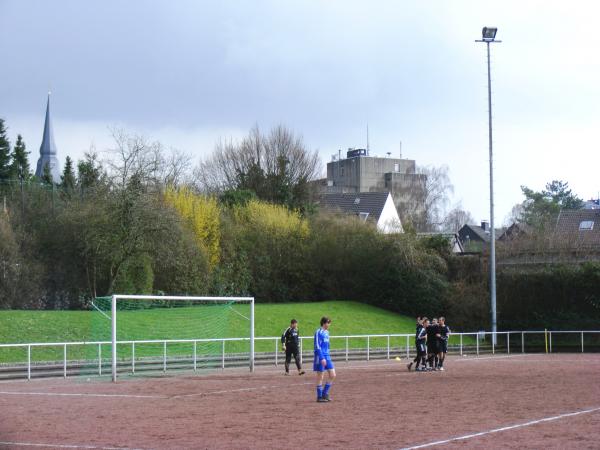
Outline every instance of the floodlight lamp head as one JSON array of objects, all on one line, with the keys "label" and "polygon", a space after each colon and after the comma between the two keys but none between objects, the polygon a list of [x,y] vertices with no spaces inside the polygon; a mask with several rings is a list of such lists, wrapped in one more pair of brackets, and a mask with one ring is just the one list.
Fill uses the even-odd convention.
[{"label": "floodlight lamp head", "polygon": [[495,40],[495,37],[497,32],[497,28],[495,27],[484,27],[482,30],[482,40],[487,42],[491,42]]}]

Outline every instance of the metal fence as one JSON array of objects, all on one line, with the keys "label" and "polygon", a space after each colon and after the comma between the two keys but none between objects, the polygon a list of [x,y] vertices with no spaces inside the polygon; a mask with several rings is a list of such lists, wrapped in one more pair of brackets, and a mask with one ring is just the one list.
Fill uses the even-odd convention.
[{"label": "metal fence", "polygon": [[[247,366],[250,353],[242,347],[249,344],[250,338],[222,338],[214,339],[140,340],[118,341],[118,370],[120,374],[132,374],[184,370],[193,371],[219,369]],[[109,375],[111,367],[111,341],[95,341],[91,342],[63,342],[0,344],[0,379],[45,377],[96,376]],[[453,333],[449,340],[449,354],[463,355],[530,353],[538,352],[553,353],[562,351],[575,352],[600,351],[600,331],[542,331],[498,331],[494,336],[491,332]],[[337,362],[380,360],[402,357],[409,358],[415,354],[414,334],[374,334],[364,335],[330,336],[332,358]],[[279,366],[284,360],[280,337],[255,337],[255,364]],[[300,359],[313,360],[313,336],[300,337]],[[161,349],[149,356],[140,351],[146,344]],[[45,357],[33,357],[32,353],[43,349],[47,350]],[[199,352],[199,346],[211,344],[211,352]],[[12,350],[11,357],[1,354]],[[181,346],[187,346],[187,351],[181,351]],[[15,356],[15,352],[23,356]]]}]

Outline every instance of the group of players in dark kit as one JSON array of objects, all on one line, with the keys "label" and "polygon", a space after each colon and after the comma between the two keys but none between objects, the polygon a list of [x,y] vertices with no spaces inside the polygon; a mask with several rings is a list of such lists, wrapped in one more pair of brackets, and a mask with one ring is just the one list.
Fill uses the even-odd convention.
[{"label": "group of players in dark kit", "polygon": [[427,317],[417,317],[416,332],[416,341],[417,355],[412,362],[407,365],[409,372],[415,365],[415,371],[444,371],[444,362],[448,349],[448,340],[450,333],[450,328],[446,325],[444,317],[434,318],[430,321]]},{"label": "group of players in dark kit", "polygon": [[[450,329],[445,323],[445,317],[433,318],[430,323],[428,317],[417,317],[416,338],[417,355],[411,363],[407,365],[409,372],[415,364],[415,371],[444,371],[444,362],[448,347],[448,340],[450,333]],[[333,381],[336,376],[334,365],[330,354],[329,335],[329,328],[332,320],[324,315],[320,322],[320,328],[316,330],[314,337],[314,354],[313,369],[317,377],[317,402],[327,402],[331,401],[329,394]],[[289,375],[291,360],[293,356],[299,376],[305,374],[300,361],[300,339],[297,320],[292,319],[289,326],[283,333],[281,337],[282,349],[286,352],[285,367],[285,375]],[[329,374],[325,381],[325,373]]]}]

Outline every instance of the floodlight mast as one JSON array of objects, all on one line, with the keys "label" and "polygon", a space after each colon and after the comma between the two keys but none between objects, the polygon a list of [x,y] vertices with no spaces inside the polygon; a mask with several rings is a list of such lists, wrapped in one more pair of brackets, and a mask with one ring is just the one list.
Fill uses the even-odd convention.
[{"label": "floodlight mast", "polygon": [[491,321],[492,341],[495,346],[496,342],[497,324],[496,301],[496,267],[495,244],[494,207],[493,174],[493,144],[492,121],[491,81],[490,52],[490,43],[500,43],[500,40],[494,40],[498,29],[495,27],[484,27],[482,30],[482,39],[474,41],[486,43],[487,51],[488,100],[488,132],[489,154],[489,173],[490,195],[490,253],[489,257],[490,275],[490,292],[491,314]]}]

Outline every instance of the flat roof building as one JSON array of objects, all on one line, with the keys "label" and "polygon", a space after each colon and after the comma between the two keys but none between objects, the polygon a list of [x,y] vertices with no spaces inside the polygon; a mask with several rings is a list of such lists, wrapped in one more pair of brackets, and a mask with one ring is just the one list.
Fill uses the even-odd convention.
[{"label": "flat roof building", "polygon": [[322,181],[320,189],[322,193],[350,193],[373,192],[387,192],[391,194],[402,221],[419,214],[423,214],[425,210],[424,206],[427,176],[417,173],[415,160],[399,158],[387,158],[371,156],[366,149],[349,148],[344,159],[336,157],[327,164],[327,179]]}]

